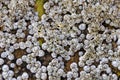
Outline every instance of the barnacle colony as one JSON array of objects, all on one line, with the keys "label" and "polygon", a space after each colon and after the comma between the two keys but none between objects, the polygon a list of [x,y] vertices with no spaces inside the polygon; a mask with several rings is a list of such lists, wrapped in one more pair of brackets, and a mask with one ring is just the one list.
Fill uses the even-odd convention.
[{"label": "barnacle colony", "polygon": [[119,80],[120,78],[120,35],[119,37],[120,31],[120,0],[0,0],[0,80]]}]

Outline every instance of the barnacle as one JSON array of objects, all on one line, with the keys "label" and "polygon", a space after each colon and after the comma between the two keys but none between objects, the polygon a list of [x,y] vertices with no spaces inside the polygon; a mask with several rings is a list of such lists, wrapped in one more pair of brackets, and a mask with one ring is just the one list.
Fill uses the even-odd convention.
[{"label": "barnacle", "polygon": [[86,80],[116,80],[120,79],[120,28],[120,0],[0,0],[0,68],[0,80],[19,80],[17,79],[30,80]]}]

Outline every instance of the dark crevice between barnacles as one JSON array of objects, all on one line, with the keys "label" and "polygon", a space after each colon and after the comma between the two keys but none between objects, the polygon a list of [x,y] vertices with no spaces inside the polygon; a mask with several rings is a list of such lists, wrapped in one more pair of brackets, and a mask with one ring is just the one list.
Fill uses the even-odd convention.
[{"label": "dark crevice between barnacles", "polygon": [[61,77],[61,80],[67,80],[67,77]]},{"label": "dark crevice between barnacles", "polygon": [[70,36],[68,37],[67,38],[68,41],[72,40],[72,37]]},{"label": "dark crevice between barnacles", "polygon": [[112,47],[113,51],[116,51],[117,47],[117,43],[113,41],[112,42]]},{"label": "dark crevice between barnacles", "polygon": [[[22,75],[24,73],[22,72],[26,72],[29,73],[29,77],[30,79],[28,80],[36,80],[34,74],[30,72],[31,71],[26,68],[27,63],[25,62],[24,62],[20,65],[15,65],[15,68],[13,68],[9,67],[9,69],[15,72],[15,75],[13,77],[17,78],[17,77]],[[5,64],[9,65],[8,66],[12,63],[16,63],[17,58],[13,58],[15,59],[10,61],[10,60],[6,58],[4,59],[5,63],[4,64],[0,66],[1,67]],[[0,74],[2,74],[2,70],[0,68]],[[4,79],[3,78],[3,80],[4,80]]]},{"label": "dark crevice between barnacles", "polygon": [[23,42],[27,41],[26,40],[25,38],[17,38],[17,39],[16,43]]},{"label": "dark crevice between barnacles", "polygon": [[17,38],[17,39],[16,43],[23,42],[27,41],[27,37],[29,33],[29,32],[30,31],[26,30],[22,32],[25,34],[25,38]]},{"label": "dark crevice between barnacles", "polygon": [[51,52],[50,54],[49,52],[44,50],[45,54],[43,57],[41,57],[37,56],[36,59],[36,60],[41,62],[43,64],[41,65],[47,66],[48,66],[48,65],[52,60]]},{"label": "dark crevice between barnacles", "polygon": [[100,30],[98,32],[99,34],[103,34],[105,32]]},{"label": "dark crevice between barnacles", "polygon": [[75,26],[79,28],[79,26],[82,22],[83,23],[82,19],[79,23],[75,23]]},{"label": "dark crevice between barnacles", "polygon": [[82,47],[80,50],[81,51],[84,53],[87,51]]},{"label": "dark crevice between barnacles", "polygon": [[100,61],[98,59],[97,61],[95,60],[93,61],[95,62],[90,65],[95,65],[97,67],[100,63]]},{"label": "dark crevice between barnacles", "polygon": [[81,11],[79,7],[81,6],[78,6],[76,10],[76,14],[80,14],[81,12]]},{"label": "dark crevice between barnacles", "polygon": [[[76,63],[80,62],[79,61],[79,54],[78,56],[79,51],[78,51],[76,52],[75,52],[74,56],[71,56],[70,60],[66,61],[67,60],[64,60],[65,66],[64,70],[66,73],[71,70],[70,67],[71,63],[75,62]],[[83,67],[79,67],[78,65],[78,72],[83,71]],[[66,78],[62,79],[65,80],[66,80]],[[77,75],[80,76],[80,74]],[[74,80],[74,78],[71,79]]]},{"label": "dark crevice between barnacles", "polygon": [[2,74],[2,67],[5,63],[7,65],[10,65],[11,61],[9,59],[5,58],[3,58],[4,60],[4,64],[1,65],[0,66],[0,74]]},{"label": "dark crevice between barnacles", "polygon": [[94,50],[96,50],[97,52],[98,45],[95,45]]},{"label": "dark crevice between barnacles", "polygon": [[105,38],[102,42],[102,44],[106,44],[107,43]]},{"label": "dark crevice between barnacles", "polygon": [[64,60],[65,64],[65,69],[64,67],[65,72],[71,71],[70,70],[70,64],[74,62],[78,63],[79,61],[79,57],[78,52],[79,51],[75,52],[73,56],[71,56],[70,60],[66,61],[67,60]]},{"label": "dark crevice between barnacles", "polygon": [[16,19],[18,18],[16,16],[13,21],[13,22],[17,22],[21,19]]},{"label": "dark crevice between barnacles", "polygon": [[13,29],[10,31],[10,33],[15,34],[16,34],[17,30]]},{"label": "dark crevice between barnacles", "polygon": [[118,27],[112,26],[109,24],[108,25],[105,21],[101,23],[103,24],[102,25],[107,28],[111,30],[114,29],[120,29]]},{"label": "dark crevice between barnacles", "polygon": [[4,48],[0,48],[0,55],[4,50],[5,52]]},{"label": "dark crevice between barnacles", "polygon": [[27,54],[26,50],[24,49],[25,50],[19,49],[15,50],[13,53],[15,56],[15,58],[20,58],[24,55]]},{"label": "dark crevice between barnacles", "polygon": [[108,64],[114,74],[115,73],[119,78],[120,76],[120,70],[116,67],[113,66],[111,61],[109,61]]},{"label": "dark crevice between barnacles", "polygon": [[35,76],[34,75],[36,74],[29,72],[31,71],[26,68],[27,64],[28,63],[24,62],[20,65],[16,65],[14,69],[13,70],[15,73],[14,77],[17,77],[23,74],[23,72],[25,72],[29,73],[29,79],[27,80],[35,80]]},{"label": "dark crevice between barnacles", "polygon": [[51,22],[53,22],[52,18],[48,18],[47,23],[48,21],[51,25]]},{"label": "dark crevice between barnacles", "polygon": [[3,26],[0,26],[0,31],[3,31]]},{"label": "dark crevice between barnacles", "polygon": [[75,23],[75,26],[78,27],[80,27],[78,26],[82,23]]},{"label": "dark crevice between barnacles", "polygon": [[[26,68],[27,64],[28,63],[24,62],[20,65],[16,65],[14,69],[13,70],[15,73],[14,77],[16,77],[20,75],[22,75],[23,72],[25,72],[29,73],[29,78],[33,78],[30,80],[35,80],[34,76],[32,76],[34,75],[30,72],[31,71]],[[10,62],[15,63],[16,63],[16,61],[17,59],[22,57],[22,56],[27,54],[25,48],[24,50],[18,49],[13,52],[13,53],[15,57],[15,59]]]},{"label": "dark crevice between barnacles", "polygon": [[27,39],[27,37],[29,33],[29,30],[28,29],[24,31],[25,35],[25,42]]},{"label": "dark crevice between barnacles", "polygon": [[103,74],[107,74],[108,75],[106,71],[101,71],[100,74],[101,77]]},{"label": "dark crevice between barnacles", "polygon": [[67,11],[66,14],[71,15],[71,12]]},{"label": "dark crevice between barnacles", "polygon": [[17,17],[16,15],[12,22],[18,22],[18,21],[23,19],[24,17],[19,15]]},{"label": "dark crevice between barnacles", "polygon": [[30,20],[25,19],[27,20],[24,21],[28,24],[27,25],[26,27],[27,27],[31,24]]},{"label": "dark crevice between barnacles", "polygon": [[67,51],[69,51],[70,45],[66,45],[68,46],[64,46],[64,49]]},{"label": "dark crevice between barnacles", "polygon": [[86,29],[81,32],[86,35],[88,34],[88,30],[87,27],[88,29],[88,24],[86,24]]},{"label": "dark crevice between barnacles", "polygon": [[64,16],[66,14],[62,13],[61,12],[61,16]]}]

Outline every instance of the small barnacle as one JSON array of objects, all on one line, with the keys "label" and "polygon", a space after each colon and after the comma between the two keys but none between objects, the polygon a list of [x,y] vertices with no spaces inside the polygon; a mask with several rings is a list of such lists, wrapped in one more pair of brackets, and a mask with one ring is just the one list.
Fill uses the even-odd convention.
[{"label": "small barnacle", "polygon": [[15,0],[11,0],[10,5],[9,3],[8,7],[13,10],[16,6],[17,1]]}]

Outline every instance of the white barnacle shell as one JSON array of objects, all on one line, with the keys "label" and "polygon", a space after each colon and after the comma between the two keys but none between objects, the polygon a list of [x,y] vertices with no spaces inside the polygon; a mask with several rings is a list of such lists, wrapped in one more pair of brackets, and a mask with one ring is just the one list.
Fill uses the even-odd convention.
[{"label": "white barnacle shell", "polygon": [[17,0],[11,0],[9,6],[8,4],[8,8],[12,9],[13,10],[16,6]]}]

